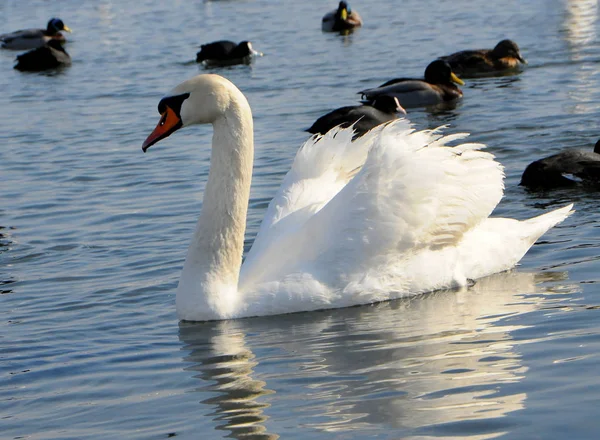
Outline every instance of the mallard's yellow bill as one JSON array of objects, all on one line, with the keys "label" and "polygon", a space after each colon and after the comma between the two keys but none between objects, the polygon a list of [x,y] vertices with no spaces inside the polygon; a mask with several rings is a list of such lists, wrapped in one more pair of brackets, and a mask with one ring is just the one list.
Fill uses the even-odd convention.
[{"label": "mallard's yellow bill", "polygon": [[455,83],[460,85],[464,85],[464,81],[463,81],[457,76],[452,72],[451,75],[451,81]]}]

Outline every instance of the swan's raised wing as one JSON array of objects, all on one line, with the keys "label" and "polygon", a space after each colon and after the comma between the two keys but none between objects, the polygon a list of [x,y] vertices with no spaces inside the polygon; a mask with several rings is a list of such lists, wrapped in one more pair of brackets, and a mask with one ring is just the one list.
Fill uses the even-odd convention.
[{"label": "swan's raised wing", "polygon": [[326,283],[331,282],[340,285],[340,279],[350,274],[358,274],[377,265],[389,257],[413,255],[427,248],[433,250],[457,244],[465,232],[487,218],[503,195],[503,170],[491,154],[480,151],[483,145],[470,143],[449,148],[448,142],[464,138],[466,133],[442,137],[437,131],[414,132],[404,121],[390,123],[378,131],[366,135],[364,141],[373,144],[362,168],[325,203],[288,229],[283,221],[279,220],[280,229],[277,238],[258,250],[254,263],[261,262],[253,268],[254,275],[247,280],[266,281],[291,273],[308,273]]},{"label": "swan's raised wing", "polygon": [[372,139],[352,141],[353,129],[335,129],[331,130],[323,136],[313,136],[299,149],[290,170],[285,177],[277,193],[271,202],[261,225],[259,235],[283,221],[289,221],[288,216],[309,217],[319,210],[336,194],[341,190],[363,165],[373,141]]},{"label": "swan's raised wing", "polygon": [[[269,253],[265,250],[274,248],[274,243],[285,241],[285,237],[295,236],[310,218],[331,200],[351,179],[361,168],[374,141],[377,136],[364,136],[352,142],[354,131],[351,127],[346,129],[334,128],[324,135],[311,137],[298,151],[290,170],[286,175],[277,193],[270,203],[255,240],[242,268],[242,279],[247,273],[258,271],[267,264],[264,259]],[[375,127],[371,133],[379,132],[383,127]],[[401,124],[408,129],[409,122],[404,120]]]},{"label": "swan's raised wing", "polygon": [[354,252],[361,251],[365,257],[387,253],[417,252],[424,248],[436,249],[459,243],[464,233],[489,216],[503,195],[503,169],[491,154],[480,150],[485,145],[470,143],[449,147],[449,142],[465,138],[467,134],[442,136],[435,131],[412,132],[401,126],[390,124],[384,129],[371,150],[362,169],[336,197],[307,223],[312,233],[322,236],[316,242],[321,248],[320,254],[326,253],[338,243],[346,243],[343,247]]}]

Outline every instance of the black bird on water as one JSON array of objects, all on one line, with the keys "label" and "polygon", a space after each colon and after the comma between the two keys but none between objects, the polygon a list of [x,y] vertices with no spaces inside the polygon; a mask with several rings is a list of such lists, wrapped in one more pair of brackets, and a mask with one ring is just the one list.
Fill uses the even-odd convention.
[{"label": "black bird on water", "polygon": [[520,184],[530,189],[548,189],[570,187],[580,185],[600,188],[600,140],[595,143],[594,151],[589,151],[577,149],[569,149],[533,162],[527,166],[522,176]]}]

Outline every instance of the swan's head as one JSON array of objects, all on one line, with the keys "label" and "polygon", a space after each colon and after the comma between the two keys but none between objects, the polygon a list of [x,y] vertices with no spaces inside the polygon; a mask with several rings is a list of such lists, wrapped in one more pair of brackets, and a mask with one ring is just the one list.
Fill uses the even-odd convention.
[{"label": "swan's head", "polygon": [[224,114],[230,106],[233,92],[241,94],[231,82],[221,76],[212,74],[204,74],[195,77],[182,83],[169,92],[158,104],[158,111],[161,117],[157,126],[144,142],[142,148],[144,152],[152,145],[169,136],[180,128],[191,125],[212,123]]}]

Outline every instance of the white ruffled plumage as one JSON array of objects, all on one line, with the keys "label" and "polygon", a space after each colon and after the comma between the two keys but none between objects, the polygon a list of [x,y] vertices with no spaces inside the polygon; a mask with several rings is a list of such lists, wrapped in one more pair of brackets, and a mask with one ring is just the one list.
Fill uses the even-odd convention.
[{"label": "white ruffled plumage", "polygon": [[[370,303],[465,284],[469,278],[477,278],[514,267],[539,236],[571,213],[571,205],[526,221],[488,217],[503,195],[503,170],[491,153],[481,151],[482,144],[466,143],[451,148],[447,143],[465,138],[466,134],[443,136],[437,131],[415,131],[406,120],[398,120],[376,128],[352,143],[352,129],[335,129],[323,136],[315,136],[303,145],[276,195],[270,204],[255,241],[241,268],[218,265],[237,249],[231,237],[243,235],[246,214],[234,194],[228,207],[227,194],[250,185],[250,177],[225,168],[232,162],[247,168],[245,151],[252,151],[252,140],[243,135],[251,125],[251,114],[245,98],[230,82],[214,75],[202,75],[179,86],[170,95],[190,94],[181,107],[182,125],[209,122],[214,124],[213,155],[202,214],[184,266],[177,294],[179,318],[190,320],[220,319],[285,313]],[[195,115],[195,109],[218,96],[219,105],[211,115]],[[234,159],[230,161],[214,158],[226,150]],[[208,191],[221,195],[213,201]]]},{"label": "white ruffled plumage", "polygon": [[[300,150],[280,189],[270,205],[255,241],[242,268],[239,291],[248,296],[248,307],[258,304],[264,309],[266,302],[259,300],[266,290],[273,299],[268,305],[271,313],[368,303],[464,284],[469,279],[512,268],[539,236],[529,237],[529,225],[510,219],[488,219],[503,194],[503,170],[491,154],[480,150],[485,145],[469,143],[449,148],[448,142],[465,138],[466,134],[443,136],[437,131],[415,132],[404,119],[376,129],[352,143],[352,129],[333,130],[321,138],[312,138]],[[518,233],[511,242],[502,243],[509,235],[507,226],[526,229],[524,241]],[[500,262],[494,262],[497,245],[510,250]],[[495,241],[485,250],[485,241]],[[482,257],[489,262],[481,265]]]}]

